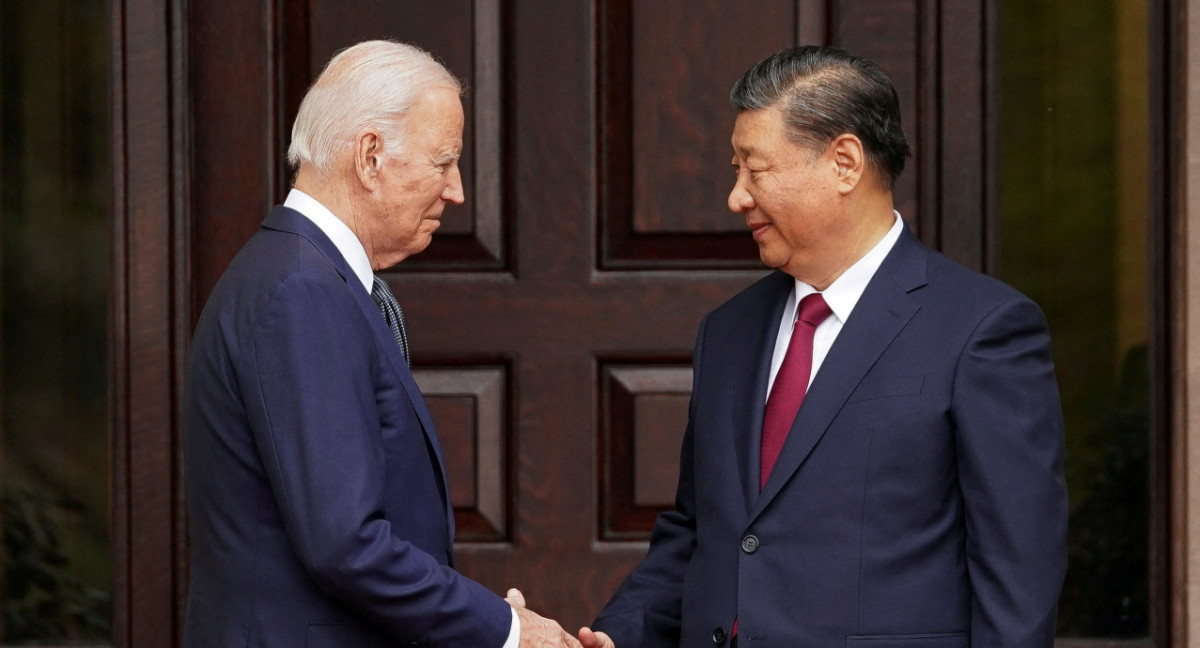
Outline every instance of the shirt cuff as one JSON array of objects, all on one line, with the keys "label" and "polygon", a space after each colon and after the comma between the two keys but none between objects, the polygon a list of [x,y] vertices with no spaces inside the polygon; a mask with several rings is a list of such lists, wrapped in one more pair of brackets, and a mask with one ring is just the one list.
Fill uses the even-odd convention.
[{"label": "shirt cuff", "polygon": [[520,629],[521,627],[520,620],[515,608],[510,608],[512,615],[512,622],[510,628],[510,632],[508,638],[501,648],[518,648],[520,640]]}]

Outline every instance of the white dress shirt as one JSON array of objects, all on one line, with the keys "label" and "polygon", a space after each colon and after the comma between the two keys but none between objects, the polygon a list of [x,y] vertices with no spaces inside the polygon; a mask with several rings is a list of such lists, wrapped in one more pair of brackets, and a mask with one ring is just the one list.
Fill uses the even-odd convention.
[{"label": "white dress shirt", "polygon": [[[812,383],[824,359],[868,284],[900,236],[904,223],[899,213],[894,211],[895,222],[886,234],[871,250],[838,277],[822,294],[832,313],[814,331],[812,365],[808,385]],[[797,314],[796,310],[799,303],[804,297],[817,291],[810,285],[797,280],[785,306],[775,345],[767,389],[768,395],[788,349]]]},{"label": "white dress shirt", "polygon": [[311,221],[330,239],[354,272],[368,293],[372,291],[374,275],[364,246],[352,230],[326,207],[309,195],[297,189],[291,189],[285,200],[283,205],[300,213]]},{"label": "white dress shirt", "polygon": [[[332,242],[350,266],[369,295],[372,291],[374,276],[365,248],[351,229],[327,208],[308,194],[292,188],[284,201],[284,206],[299,212],[315,224]],[[520,621],[515,609],[511,609],[512,621],[508,638],[501,648],[518,648],[520,635]]]}]

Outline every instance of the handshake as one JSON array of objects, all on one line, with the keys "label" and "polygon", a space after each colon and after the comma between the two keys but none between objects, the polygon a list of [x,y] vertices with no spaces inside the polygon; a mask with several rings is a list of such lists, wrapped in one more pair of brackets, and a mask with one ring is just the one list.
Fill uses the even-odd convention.
[{"label": "handshake", "polygon": [[604,632],[595,632],[586,627],[580,629],[577,638],[564,630],[559,623],[536,614],[527,608],[523,594],[518,589],[509,589],[505,600],[514,608],[520,620],[521,626],[519,648],[540,648],[554,646],[567,646],[573,648],[616,648],[611,639]]}]

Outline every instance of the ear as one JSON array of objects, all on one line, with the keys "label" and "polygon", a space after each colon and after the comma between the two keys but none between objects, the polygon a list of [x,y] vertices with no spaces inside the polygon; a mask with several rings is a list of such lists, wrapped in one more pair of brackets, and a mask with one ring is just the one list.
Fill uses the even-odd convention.
[{"label": "ear", "polygon": [[837,174],[838,192],[844,195],[854,190],[861,181],[866,172],[866,160],[864,147],[860,139],[855,135],[847,133],[838,136],[830,144],[828,149]]},{"label": "ear", "polygon": [[355,173],[364,189],[372,193],[378,186],[379,176],[383,163],[382,152],[382,139],[379,132],[368,130],[360,133],[355,139],[354,154]]}]

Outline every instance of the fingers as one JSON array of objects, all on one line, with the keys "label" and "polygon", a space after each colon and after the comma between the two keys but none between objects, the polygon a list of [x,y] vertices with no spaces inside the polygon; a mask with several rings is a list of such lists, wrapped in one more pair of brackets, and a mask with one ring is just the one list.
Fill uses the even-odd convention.
[{"label": "fingers", "polygon": [[516,612],[521,621],[521,635],[520,644],[521,648],[552,646],[565,646],[569,648],[585,648],[577,638],[564,630],[557,622],[541,616],[527,608],[524,595],[516,588],[507,590],[505,599]]},{"label": "fingers", "polygon": [[582,648],[616,648],[610,637],[606,633],[600,632],[596,632],[587,627],[582,627],[579,632],[579,642]]}]

